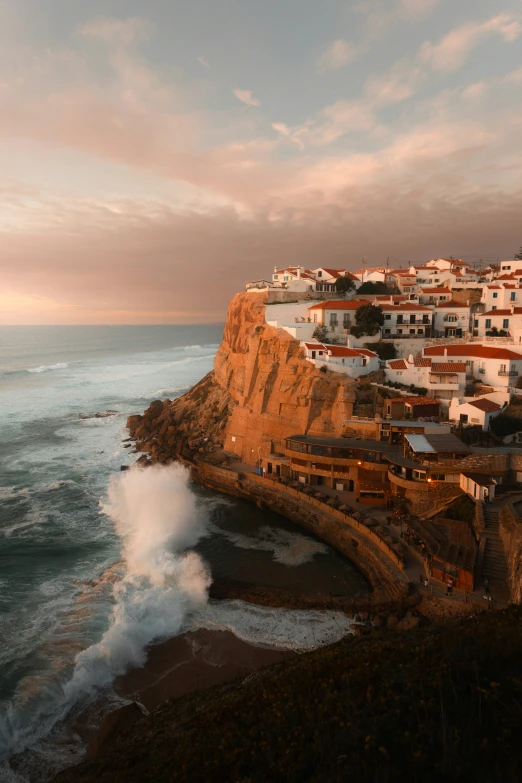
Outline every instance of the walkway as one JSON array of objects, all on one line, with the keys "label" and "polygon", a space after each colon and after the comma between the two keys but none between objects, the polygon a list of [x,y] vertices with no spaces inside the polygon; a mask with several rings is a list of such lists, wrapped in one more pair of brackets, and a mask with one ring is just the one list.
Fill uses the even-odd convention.
[{"label": "walkway", "polygon": [[482,572],[484,577],[487,577],[490,583],[492,595],[496,595],[502,600],[508,600],[510,591],[508,581],[509,574],[507,561],[503,545],[499,531],[499,520],[500,504],[493,503],[485,506],[484,514],[485,530],[484,535],[486,542]]}]

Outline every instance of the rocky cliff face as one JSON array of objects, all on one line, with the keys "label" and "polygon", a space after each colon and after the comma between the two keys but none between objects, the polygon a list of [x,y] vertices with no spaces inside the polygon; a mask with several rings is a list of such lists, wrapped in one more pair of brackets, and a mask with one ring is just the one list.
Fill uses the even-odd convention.
[{"label": "rocky cliff face", "polygon": [[351,416],[355,397],[353,380],[338,373],[320,371],[304,358],[298,342],[284,331],[268,326],[264,319],[264,294],[245,294],[236,294],[230,303],[222,342],[215,359],[214,370],[185,395],[173,401],[154,401],[144,415],[130,417],[128,424],[132,436],[137,439],[137,450],[149,454],[152,461],[169,462],[178,457],[193,461],[204,459],[217,464],[232,459],[256,465],[259,457],[282,450],[284,438],[294,434],[312,433],[336,436],[341,434],[343,422]]}]

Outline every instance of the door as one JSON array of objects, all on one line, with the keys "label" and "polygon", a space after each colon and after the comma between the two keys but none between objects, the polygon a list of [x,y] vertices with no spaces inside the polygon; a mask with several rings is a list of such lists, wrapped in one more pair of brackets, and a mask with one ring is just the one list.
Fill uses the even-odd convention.
[{"label": "door", "polygon": [[267,465],[267,471],[270,475],[273,471],[272,463],[268,461]]},{"label": "door", "polygon": [[312,359],[315,359],[316,357],[316,351],[312,351]]},{"label": "door", "polygon": [[317,483],[318,485],[322,485],[323,483],[323,477],[321,476],[317,476]]}]

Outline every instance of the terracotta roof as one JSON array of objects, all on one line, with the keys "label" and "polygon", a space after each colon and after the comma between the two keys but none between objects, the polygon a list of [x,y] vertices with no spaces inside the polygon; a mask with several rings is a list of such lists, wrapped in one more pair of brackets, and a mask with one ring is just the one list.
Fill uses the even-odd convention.
[{"label": "terracotta roof", "polygon": [[508,349],[495,347],[485,346],[478,344],[450,344],[446,346],[437,346],[425,348],[423,353],[427,356],[451,356],[470,357],[500,359],[512,359],[522,361],[522,354],[516,353]]},{"label": "terracotta roof", "polygon": [[414,366],[417,367],[431,367],[431,361],[433,361],[429,358],[421,357],[416,357],[418,358],[414,358]]},{"label": "terracotta roof", "polygon": [[511,280],[515,279],[515,275],[512,273],[508,274],[505,274],[497,277],[496,280]]},{"label": "terracotta roof", "polygon": [[333,310],[356,310],[363,305],[370,304],[370,302],[366,300],[328,300],[309,307],[308,310],[330,309]]},{"label": "terracotta roof", "polygon": [[432,363],[431,368],[432,372],[455,373],[466,373],[466,364],[463,362],[448,362],[446,363]]},{"label": "terracotta roof", "polygon": [[365,272],[375,272],[386,273],[388,270],[384,267],[363,267],[357,270],[356,270],[355,274],[361,274]]},{"label": "terracotta roof", "polygon": [[375,301],[389,301],[391,297],[392,303],[399,302],[403,302],[407,301],[407,297],[404,295],[375,295]]},{"label": "terracotta roof", "polygon": [[393,305],[383,303],[380,306],[383,312],[388,311],[396,312],[415,311],[431,312],[431,309],[428,307],[422,306],[415,303],[404,303]]},{"label": "terracotta roof", "polygon": [[471,405],[486,413],[495,411],[500,410],[501,406],[494,402],[488,399],[483,398],[469,403]]},{"label": "terracotta roof", "polygon": [[431,288],[427,289],[423,288],[420,290],[424,293],[433,294],[451,294],[451,291],[449,289],[442,287],[434,287],[436,288]]},{"label": "terracotta roof", "polygon": [[344,274],[345,270],[337,270],[335,269],[319,268],[326,272],[332,277],[337,278],[344,276]]},{"label": "terracotta roof", "polygon": [[304,344],[307,349],[314,350],[326,350],[324,345],[314,342],[310,343],[306,342]]},{"label": "terracotta roof", "polygon": [[435,308],[446,308],[450,307],[452,308],[456,307],[463,308],[467,308],[470,306],[467,304],[462,302],[458,302],[454,300],[448,300],[450,301],[441,302],[435,306],[437,307]]},{"label": "terracotta roof", "polygon": [[405,360],[404,359],[401,359],[397,360],[393,360],[389,361],[389,368],[394,370],[398,370],[407,369],[407,364]]},{"label": "terracotta roof", "polygon": [[503,309],[497,309],[478,314],[477,315],[481,317],[488,316],[495,316],[499,315],[503,316],[508,315],[522,315],[522,307],[513,307],[513,312],[511,308]]},{"label": "terracotta roof", "polygon": [[413,396],[411,397],[398,397],[386,400],[386,402],[403,402],[413,406],[420,405],[435,405],[439,406],[440,402],[434,398],[424,397],[419,397]]}]

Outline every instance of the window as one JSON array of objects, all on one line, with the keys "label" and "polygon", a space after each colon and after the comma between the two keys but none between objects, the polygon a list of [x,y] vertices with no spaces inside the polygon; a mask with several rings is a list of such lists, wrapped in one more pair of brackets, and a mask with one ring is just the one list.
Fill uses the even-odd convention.
[{"label": "window", "polygon": [[492,310],[496,310],[497,308],[498,307],[494,305],[493,307],[492,305]]},{"label": "window", "polygon": [[493,294],[493,298],[495,299],[498,298],[498,292],[494,292]]},{"label": "window", "polygon": [[384,320],[391,320],[391,315],[389,314],[385,314],[384,316]]},{"label": "window", "polygon": [[479,326],[479,322],[476,318],[474,321],[474,328],[478,328]]},{"label": "window", "polygon": [[316,323],[317,323],[317,313],[314,313],[313,316],[313,322]]},{"label": "window", "polygon": [[514,302],[516,299],[516,292],[511,292],[510,295],[510,301]]},{"label": "window", "polygon": [[278,274],[274,274],[273,277],[274,280],[278,280],[279,279],[279,275]]},{"label": "window", "polygon": [[509,319],[503,319],[503,327],[501,328],[505,329],[509,328]]},{"label": "window", "polygon": [[384,329],[384,334],[391,334],[391,330],[388,328],[386,329]]},{"label": "window", "polygon": [[401,371],[397,371],[396,375],[398,376],[402,376],[403,372]]},{"label": "window", "polygon": [[330,316],[330,325],[332,326],[336,326],[337,324],[337,314],[335,313],[331,313]]},{"label": "window", "polygon": [[500,372],[506,372],[506,364],[501,364],[500,367]]},{"label": "window", "polygon": [[349,313],[345,313],[343,317],[343,323],[345,327],[349,325],[350,323],[350,315]]},{"label": "window", "polygon": [[491,328],[491,319],[486,319],[485,322],[485,328],[487,329]]},{"label": "window", "polygon": [[322,276],[322,271],[318,271],[317,275],[320,279]]}]

